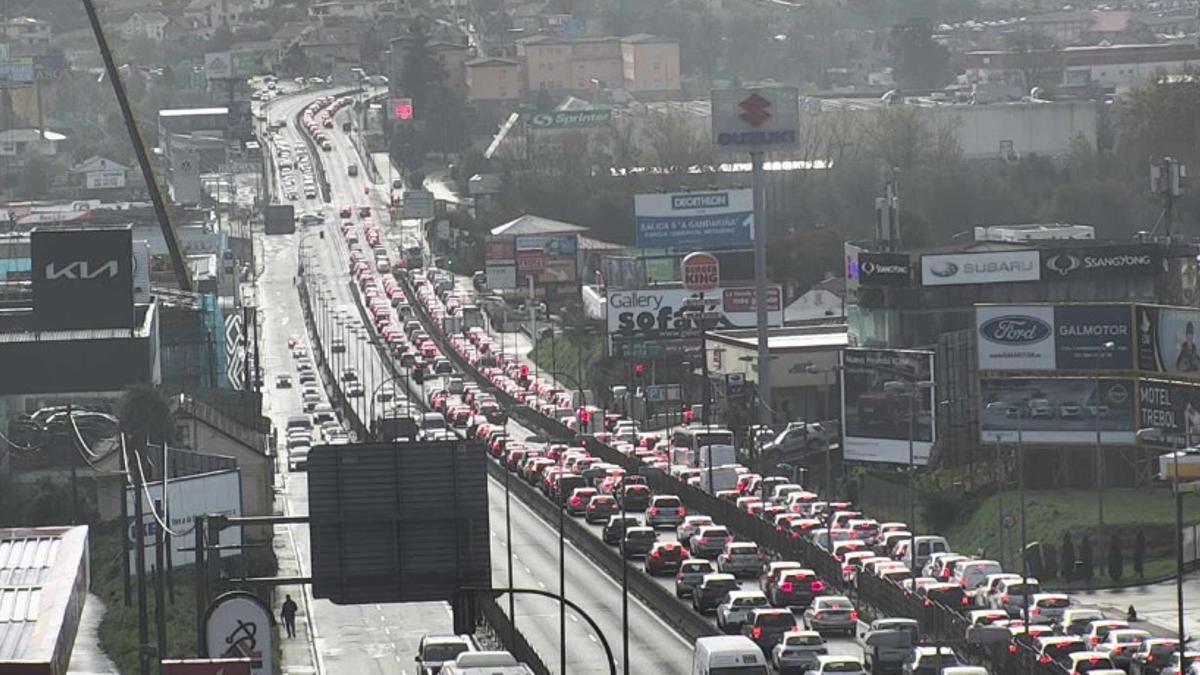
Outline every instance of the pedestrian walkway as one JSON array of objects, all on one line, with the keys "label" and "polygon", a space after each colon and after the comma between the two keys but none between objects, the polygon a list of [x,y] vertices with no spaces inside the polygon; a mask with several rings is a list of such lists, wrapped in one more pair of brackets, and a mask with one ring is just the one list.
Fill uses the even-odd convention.
[{"label": "pedestrian walkway", "polygon": [[[1089,591],[1076,591],[1071,594],[1082,604],[1094,604],[1115,617],[1123,617],[1131,604],[1139,616],[1138,625],[1157,635],[1174,636],[1178,633],[1176,587],[1174,579],[1156,584]],[[1197,582],[1197,575],[1184,575],[1185,634],[1190,635],[1200,635],[1200,612],[1195,611],[1200,599],[1200,586]]]},{"label": "pedestrian walkway", "polygon": [[[299,585],[276,587],[271,607],[276,621],[276,636],[282,647],[282,672],[286,675],[306,675],[320,672],[316,665],[314,637],[310,634],[309,615],[309,604],[305,599],[305,589]],[[288,525],[274,525],[273,545],[279,566],[278,575],[285,577],[304,575],[301,567]],[[287,638],[280,611],[287,595],[290,595],[300,608],[296,618],[296,638]]]},{"label": "pedestrian walkway", "polygon": [[89,593],[82,612],[80,624],[75,640],[70,658],[69,675],[111,675],[119,673],[115,663],[101,650],[98,633],[99,625],[107,608],[98,596]]}]

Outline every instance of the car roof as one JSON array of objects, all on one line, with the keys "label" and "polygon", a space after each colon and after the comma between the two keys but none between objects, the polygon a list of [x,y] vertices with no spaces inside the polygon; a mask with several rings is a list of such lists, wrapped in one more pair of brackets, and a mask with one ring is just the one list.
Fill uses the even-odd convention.
[{"label": "car roof", "polygon": [[725,573],[721,573],[711,573],[704,576],[704,581],[715,580],[725,580],[736,581],[736,577],[734,575]]},{"label": "car roof", "polygon": [[819,665],[824,665],[828,663],[836,663],[849,661],[862,665],[862,660],[855,656],[842,654],[843,655],[818,655],[817,658]]},{"label": "car roof", "polygon": [[726,596],[730,599],[759,598],[766,598],[765,594],[759,590],[740,590],[736,591],[732,591]]}]

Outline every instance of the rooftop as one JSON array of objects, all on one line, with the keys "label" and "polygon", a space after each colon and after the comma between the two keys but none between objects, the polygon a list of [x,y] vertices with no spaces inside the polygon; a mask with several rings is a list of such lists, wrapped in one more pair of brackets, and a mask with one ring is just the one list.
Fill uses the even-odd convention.
[{"label": "rooftop", "polygon": [[87,526],[0,529],[0,664],[16,661],[52,661],[64,657],[60,650],[70,653],[87,586]]},{"label": "rooftop", "polygon": [[167,118],[194,116],[227,115],[229,111],[227,107],[209,107],[205,108],[166,109],[159,110],[159,117],[169,117]]},{"label": "rooftop", "polygon": [[[768,337],[768,347],[772,350],[792,350],[799,351],[810,350],[839,349],[849,346],[849,340],[847,326],[841,322],[814,326],[775,328],[770,329]],[[709,333],[710,339],[730,345],[752,350],[757,349],[757,329],[737,329],[731,330],[713,331]]]},{"label": "rooftop", "polygon": [[560,221],[529,214],[525,214],[509,222],[492,229],[490,234],[494,236],[532,235],[547,234],[562,234],[586,231],[588,228]]}]

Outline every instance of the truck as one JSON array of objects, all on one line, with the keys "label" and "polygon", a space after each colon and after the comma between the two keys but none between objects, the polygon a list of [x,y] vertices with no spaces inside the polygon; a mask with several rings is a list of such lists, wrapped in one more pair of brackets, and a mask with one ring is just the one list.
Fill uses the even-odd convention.
[{"label": "truck", "polygon": [[[739,474],[737,465],[732,464],[714,466],[711,472],[706,469],[702,469],[699,476],[701,489],[711,494],[724,490],[731,490],[736,488]],[[710,472],[712,484],[710,486]]]},{"label": "truck", "polygon": [[735,446],[727,444],[712,443],[714,444],[704,445],[696,449],[694,453],[694,461],[693,466],[698,467],[707,467],[710,463],[715,467],[737,463],[737,455]]},{"label": "truck", "polygon": [[481,328],[485,328],[485,319],[481,308],[473,304],[463,305],[460,311],[463,319],[463,327],[465,331],[475,327]]},{"label": "truck", "polygon": [[876,619],[868,625],[860,623],[856,631],[856,640],[863,651],[865,669],[870,673],[901,672],[904,664],[911,659],[914,647],[919,639],[919,625],[917,621],[909,618],[891,617]]}]

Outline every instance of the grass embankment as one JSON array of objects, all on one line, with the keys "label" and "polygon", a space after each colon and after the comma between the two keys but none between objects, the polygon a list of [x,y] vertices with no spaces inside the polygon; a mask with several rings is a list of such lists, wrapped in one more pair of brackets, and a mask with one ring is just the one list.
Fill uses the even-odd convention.
[{"label": "grass embankment", "polygon": [[[609,384],[610,374],[602,364],[605,357],[605,344],[603,335],[590,333],[579,340],[567,335],[560,335],[550,338],[539,340],[530,357],[542,371],[548,374],[554,372],[558,381],[568,387],[579,388],[577,379],[582,372],[583,388],[602,390]],[[620,373],[611,373],[613,377]]]}]

